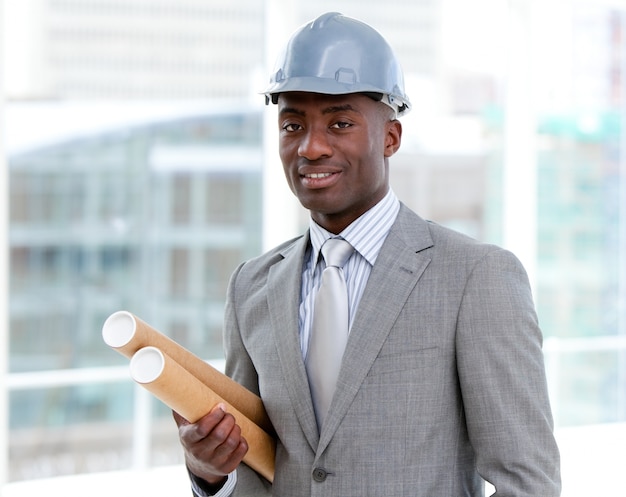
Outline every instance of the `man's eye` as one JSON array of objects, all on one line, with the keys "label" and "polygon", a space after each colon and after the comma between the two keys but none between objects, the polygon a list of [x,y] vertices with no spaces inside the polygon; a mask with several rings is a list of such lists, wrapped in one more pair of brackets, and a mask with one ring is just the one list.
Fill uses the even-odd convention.
[{"label": "man's eye", "polygon": [[340,129],[344,129],[348,128],[352,126],[352,124],[348,122],[340,122],[342,121],[334,123],[331,127],[333,128]]},{"label": "man's eye", "polygon": [[282,129],[285,131],[292,132],[301,129],[301,127],[299,124],[293,123],[288,123],[284,125],[283,125]]}]

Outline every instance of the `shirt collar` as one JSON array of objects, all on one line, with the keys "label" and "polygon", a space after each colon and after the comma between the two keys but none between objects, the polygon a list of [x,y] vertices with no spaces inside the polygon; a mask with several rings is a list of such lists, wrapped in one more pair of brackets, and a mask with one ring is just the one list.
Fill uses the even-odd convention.
[{"label": "shirt collar", "polygon": [[385,197],[377,204],[354,221],[336,236],[319,225],[311,218],[310,220],[311,258],[313,268],[319,256],[320,248],[326,240],[338,236],[349,242],[361,256],[365,258],[372,267],[384,241],[396,218],[400,208],[400,203],[394,192],[390,188]]}]

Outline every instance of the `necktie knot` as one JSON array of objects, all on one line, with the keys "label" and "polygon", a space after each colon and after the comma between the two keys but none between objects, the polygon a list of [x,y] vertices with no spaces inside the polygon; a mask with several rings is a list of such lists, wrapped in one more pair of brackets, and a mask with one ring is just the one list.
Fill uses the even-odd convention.
[{"label": "necktie knot", "polygon": [[350,257],[354,251],[354,247],[351,246],[349,242],[341,238],[330,238],[322,245],[321,250],[323,256],[327,267],[337,267],[342,268]]}]

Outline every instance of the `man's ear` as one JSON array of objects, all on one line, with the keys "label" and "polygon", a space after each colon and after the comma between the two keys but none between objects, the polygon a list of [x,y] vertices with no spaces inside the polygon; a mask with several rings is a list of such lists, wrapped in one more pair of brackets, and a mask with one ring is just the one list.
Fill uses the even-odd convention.
[{"label": "man's ear", "polygon": [[400,147],[401,143],[402,131],[402,126],[400,121],[396,119],[386,122],[385,149],[385,157],[390,157],[395,154]]}]

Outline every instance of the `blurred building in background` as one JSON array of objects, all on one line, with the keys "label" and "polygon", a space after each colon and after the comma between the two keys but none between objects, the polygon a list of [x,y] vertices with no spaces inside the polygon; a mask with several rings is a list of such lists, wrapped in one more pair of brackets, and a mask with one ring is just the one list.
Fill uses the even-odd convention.
[{"label": "blurred building in background", "polygon": [[[359,0],[301,2],[244,0],[230,3],[202,0],[37,0],[11,3],[6,60],[19,69],[7,75],[7,127],[10,176],[10,476],[13,480],[179,462],[181,455],[170,412],[155,400],[147,411],[130,379],[116,376],[127,361],[104,346],[99,332],[108,314],[120,309],[128,309],[206,359],[221,359],[221,316],[228,277],[238,264],[262,251],[263,112],[261,90],[266,81],[265,46],[276,21],[267,16],[272,4],[281,4],[294,28],[324,11],[337,10],[370,23],[385,35],[403,62],[414,110],[406,117],[402,150],[392,161],[392,186],[400,198],[421,215],[486,241],[503,244],[503,178],[506,77],[500,68],[451,63],[444,34],[449,24],[470,26],[454,35],[457,45],[472,46],[471,20],[441,0],[366,2]],[[563,2],[561,17],[539,16],[542,29],[570,33],[544,49],[555,55],[538,81],[536,136],[537,198],[527,198],[537,211],[535,295],[543,333],[558,426],[626,421],[626,357],[618,339],[625,334],[624,290],[626,286],[624,153],[625,85],[624,12],[593,3]],[[112,369],[92,381],[80,380],[98,367]],[[143,449],[136,448],[140,426],[146,426]],[[54,370],[68,373],[57,383],[51,380]],[[306,223],[306,212],[300,211],[302,228]]]},{"label": "blurred building in background", "polygon": [[32,0],[7,6],[7,13],[23,23],[15,29],[29,27],[13,39],[20,42],[21,51],[8,54],[8,58],[28,56],[20,75],[9,76],[9,91],[22,98],[68,99],[117,98],[122,99],[171,98],[240,98],[252,92],[250,70],[261,70],[264,56],[264,2],[244,0],[229,4],[223,2],[195,0],[133,0],[128,2],[113,0]]},{"label": "blurred building in background", "polygon": [[572,37],[562,86],[551,88],[556,101],[562,99],[561,93],[568,95],[569,105],[559,108],[552,106],[539,109],[537,160],[537,282],[536,295],[541,325],[548,337],[555,339],[570,339],[569,351],[550,355],[555,362],[552,383],[556,418],[561,425],[572,425],[624,421],[626,417],[626,350],[610,347],[610,337],[615,337],[615,343],[626,334],[626,272],[625,261],[626,191],[626,14],[593,4],[575,4],[568,13],[578,36]]},{"label": "blurred building in background", "polygon": [[[128,362],[105,346],[99,332],[106,317],[116,310],[127,309],[203,357],[221,357],[221,324],[226,287],[230,274],[239,262],[260,253],[261,229],[261,117],[259,111],[222,114],[214,109],[198,107],[195,114],[129,127],[124,126],[16,154],[11,157],[10,223],[11,290],[10,305],[11,344],[10,369],[15,373],[73,369],[79,376],[82,369]],[[86,385],[16,391],[10,395],[11,445],[10,466],[15,477],[26,478],[60,472],[128,464],[131,421],[133,417],[133,391],[126,382],[111,385]],[[64,106],[38,109],[39,117],[59,118]],[[117,444],[119,456],[101,460],[104,448],[113,454]],[[132,112],[132,104],[112,105],[122,113]],[[85,113],[98,109],[82,104]],[[162,461],[172,462],[171,446],[169,459],[162,455]],[[157,450],[149,462],[159,461]],[[174,424],[168,430],[175,435]],[[67,460],[73,455],[74,466]]]}]

